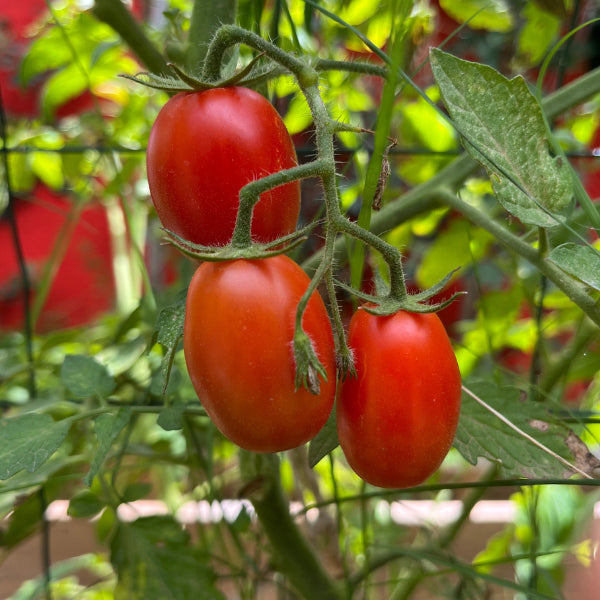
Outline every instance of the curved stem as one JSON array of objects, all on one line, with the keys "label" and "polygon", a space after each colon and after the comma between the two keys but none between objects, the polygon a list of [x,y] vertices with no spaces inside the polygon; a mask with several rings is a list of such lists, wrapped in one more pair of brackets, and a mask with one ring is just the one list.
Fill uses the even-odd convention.
[{"label": "curved stem", "polygon": [[394,300],[402,301],[408,296],[407,292],[404,274],[402,266],[402,257],[398,249],[370,231],[364,229],[355,223],[350,221],[342,215],[336,222],[337,229],[346,233],[363,242],[379,252],[386,262],[390,270],[390,290],[389,297]]},{"label": "curved stem", "polygon": [[305,67],[305,63],[277,47],[254,33],[234,25],[224,25],[217,30],[210,44],[205,58],[202,76],[202,80],[215,81],[219,79],[224,53],[232,46],[239,44],[244,44],[264,54],[290,71],[298,77]]},{"label": "curved stem", "polygon": [[325,167],[322,161],[314,161],[271,174],[245,185],[240,191],[240,199],[237,217],[231,245],[237,248],[244,248],[252,245],[251,232],[251,222],[253,209],[260,199],[261,194],[276,187],[306,178],[319,176]]},{"label": "curved stem", "polygon": [[380,77],[384,79],[388,77],[389,69],[373,63],[358,61],[352,62],[328,59],[319,59],[314,65],[316,70],[321,71],[328,71],[332,70],[339,71],[343,71],[360,74],[371,75]]}]

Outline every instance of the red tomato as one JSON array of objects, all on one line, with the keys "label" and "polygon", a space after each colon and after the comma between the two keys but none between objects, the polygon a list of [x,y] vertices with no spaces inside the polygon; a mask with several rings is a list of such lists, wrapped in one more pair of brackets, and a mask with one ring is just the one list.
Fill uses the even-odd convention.
[{"label": "red tomato", "polygon": [[[283,122],[274,108],[263,96],[247,88],[231,87],[213,89],[201,92],[181,93],[170,99],[161,110],[151,130],[147,151],[147,169],[151,196],[163,226],[189,241],[206,245],[225,245],[230,241],[236,220],[240,189],[247,183],[273,173],[296,166],[297,160],[293,144]],[[300,183],[296,181],[264,193],[253,212],[252,235],[256,241],[271,241],[295,230],[300,208]]]},{"label": "red tomato", "polygon": [[332,332],[326,308],[319,294],[315,292],[308,303],[303,320],[303,328],[312,341],[316,353],[327,372],[328,381],[321,381],[320,395],[313,395],[302,387],[295,392],[295,362],[293,346],[294,324],[297,303],[309,285],[309,279],[302,269],[287,256],[282,255],[263,259],[201,264],[193,277],[188,291],[184,333],[184,354],[192,382],[202,404],[219,430],[238,446],[254,452],[275,452],[294,448],[310,440],[324,425],[333,407],[336,384],[335,352]]},{"label": "red tomato", "polygon": [[418,314],[401,311],[387,317],[374,315],[359,309],[351,319],[348,342],[354,353],[357,376],[343,381],[337,405],[337,422],[340,445],[351,468],[366,482],[382,487],[405,488],[420,484],[438,468],[451,446],[458,422],[461,392],[461,377],[451,343],[437,314]]}]

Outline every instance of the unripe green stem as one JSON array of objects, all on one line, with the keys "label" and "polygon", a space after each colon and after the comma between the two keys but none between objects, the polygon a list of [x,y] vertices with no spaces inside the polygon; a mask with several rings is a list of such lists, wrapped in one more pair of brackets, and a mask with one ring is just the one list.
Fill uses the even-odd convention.
[{"label": "unripe green stem", "polygon": [[401,262],[401,255],[395,247],[389,244],[384,240],[376,235],[341,216],[336,222],[338,231],[346,233],[360,240],[369,245],[380,253],[388,265],[390,272],[390,290],[389,297],[401,301],[406,298],[407,292],[404,274]]},{"label": "unripe green stem", "polygon": [[292,73],[296,74],[301,71],[304,65],[303,61],[292,56],[253,33],[237,26],[231,25],[223,25],[216,33],[208,49],[205,59],[202,79],[209,81],[219,80],[224,53],[232,46],[238,44],[244,44],[264,54],[276,62],[287,68]]}]

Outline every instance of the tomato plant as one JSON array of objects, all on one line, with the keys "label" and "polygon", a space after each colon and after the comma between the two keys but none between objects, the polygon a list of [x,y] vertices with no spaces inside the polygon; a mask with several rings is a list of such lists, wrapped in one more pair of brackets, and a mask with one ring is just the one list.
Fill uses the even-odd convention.
[{"label": "tomato plant", "polygon": [[[272,105],[260,94],[246,87],[212,88],[203,92],[180,93],[169,100],[161,110],[151,130],[147,151],[148,178],[153,203],[164,227],[189,241],[205,245],[225,245],[230,241],[236,220],[240,189],[249,182],[298,165],[293,144],[283,122]],[[253,211],[252,234],[256,241],[270,241],[291,233],[295,228],[300,210],[300,183],[295,181],[264,193]]]},{"label": "tomato plant", "polygon": [[419,314],[400,311],[391,316],[377,316],[359,308],[351,320],[348,340],[355,356],[356,376],[343,381],[337,407],[337,421],[340,444],[351,468],[367,482],[382,487],[411,487],[424,481],[438,468],[451,446],[458,421],[461,392],[461,377],[451,343],[439,318],[435,313]]},{"label": "tomato plant", "polygon": [[320,384],[320,394],[314,395],[303,388],[295,390],[295,364],[293,346],[296,306],[309,285],[309,278],[296,263],[286,256],[281,255],[263,259],[201,264],[193,277],[188,291],[184,332],[184,354],[193,385],[206,411],[223,434],[241,447],[255,452],[275,452],[297,447],[314,437],[324,424],[332,409],[335,393],[335,361],[333,337],[326,308],[318,292],[312,295],[303,316],[303,328],[311,340],[329,378]]},{"label": "tomato plant", "polygon": [[[575,549],[580,563],[593,545],[580,537],[594,501],[584,486],[597,485],[600,351],[599,259],[585,241],[598,240],[600,216],[571,174],[571,162],[594,175],[593,131],[599,120],[600,69],[563,86],[600,37],[589,23],[593,2],[487,2],[480,12],[457,0],[422,2],[224,2],[165,0],[163,18],[143,2],[140,20],[125,9],[132,0],[51,0],[45,15],[21,33],[6,28],[6,60],[0,66],[3,108],[2,222],[0,276],[0,517],[2,521],[0,597],[69,593],[88,598],[189,598],[200,589],[207,599],[290,596],[322,600],[462,596],[572,597],[562,586]],[[168,251],[153,234],[159,221],[141,185],[150,137],[149,178],[162,177],[163,224],[173,231]],[[486,543],[477,522],[489,494],[515,517],[493,543]],[[61,531],[89,540],[91,522],[102,550],[60,562]],[[22,201],[34,178],[69,194],[57,203],[36,192],[36,203]],[[247,88],[267,90],[292,135],[300,163],[276,112]],[[171,95],[151,136],[151,125],[168,96],[133,86],[137,82]],[[114,309],[88,326],[54,331],[105,311]],[[408,487],[424,480],[440,465],[428,485],[389,491],[364,485]],[[32,290],[30,323],[23,325],[24,292]],[[181,292],[200,265],[191,287],[187,319]],[[32,543],[41,546],[42,565],[26,558]],[[300,180],[302,184],[302,228],[296,230]],[[333,419],[334,386],[338,397],[340,434]],[[66,525],[48,522],[66,510],[72,521]],[[440,464],[454,435],[452,460]],[[459,370],[439,320],[452,339]],[[24,0],[11,14],[43,0]],[[576,37],[557,41],[567,26]],[[13,87],[21,79],[32,95]]]}]

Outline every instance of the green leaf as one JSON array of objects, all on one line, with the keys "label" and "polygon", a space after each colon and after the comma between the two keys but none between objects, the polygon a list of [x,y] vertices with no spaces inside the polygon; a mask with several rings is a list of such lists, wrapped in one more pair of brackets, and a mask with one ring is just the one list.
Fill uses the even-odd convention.
[{"label": "green leaf", "polygon": [[312,115],[304,97],[301,93],[297,92],[292,98],[290,102],[284,118],[284,122],[288,131],[292,135],[301,132],[309,126],[312,122]]},{"label": "green leaf", "polygon": [[185,315],[186,298],[184,293],[181,298],[173,304],[162,309],[159,313],[155,327],[156,332],[156,341],[165,348],[165,354],[161,364],[162,388],[165,389],[168,382],[176,350],[183,335],[183,331]]},{"label": "green leaf", "polygon": [[157,342],[167,349],[171,350],[177,346],[183,334],[183,329],[185,314],[185,307],[186,299],[184,294],[182,297],[173,304],[162,309],[159,314],[155,328],[157,331]]},{"label": "green leaf", "polygon": [[340,14],[340,18],[350,25],[359,25],[375,15],[381,8],[379,0],[362,0],[350,2],[343,8]]},{"label": "green leaf", "polygon": [[117,573],[118,580],[115,591],[115,600],[224,600],[224,596],[214,585],[216,577],[214,573],[207,565],[201,553],[189,544],[189,535],[173,518],[165,516],[145,517],[130,523],[120,523],[111,544],[111,560]]},{"label": "green leaf", "polygon": [[334,450],[339,444],[337,432],[336,417],[335,409],[332,411],[325,425],[310,442],[308,450],[308,459],[310,468],[314,468],[317,463],[328,454]]},{"label": "green leaf", "polygon": [[183,425],[183,415],[187,405],[183,402],[176,400],[162,409],[157,420],[157,424],[165,430],[167,431],[178,430],[182,429]]},{"label": "green leaf", "polygon": [[142,482],[137,482],[128,485],[123,492],[122,497],[123,502],[127,503],[134,502],[138,500],[142,499],[148,496],[152,490],[152,485],[148,483]]},{"label": "green leaf", "polygon": [[520,76],[509,80],[488,66],[462,60],[434,48],[431,53],[432,69],[448,111],[464,137],[465,149],[485,167],[490,175],[496,196],[505,209],[525,223],[546,227],[556,226],[561,219],[560,212],[570,206],[572,195],[572,180],[568,165],[563,164],[560,158],[550,156],[541,107],[529,90],[524,79]]},{"label": "green leaf", "polygon": [[58,71],[48,78],[43,87],[42,94],[42,107],[44,115],[49,120],[58,108],[70,100],[78,96],[88,89],[89,78],[83,73],[76,63],[72,64]]},{"label": "green leaf", "polygon": [[[563,477],[567,468],[561,461],[544,450],[515,430],[467,394],[463,393],[461,413],[454,444],[464,458],[474,465],[480,457],[498,464],[504,476],[537,478],[552,477]],[[567,444],[568,430],[553,420],[545,407],[538,403],[528,402],[522,398],[522,391],[513,387],[499,387],[489,381],[468,385],[470,391],[502,415],[522,431],[561,457],[572,462],[573,460]]]},{"label": "green leaf", "polygon": [[106,504],[94,493],[88,490],[82,490],[81,492],[77,493],[71,498],[67,512],[68,515],[74,518],[89,518],[93,517],[102,511]]},{"label": "green leaf", "polygon": [[423,97],[419,97],[407,104],[402,113],[403,119],[403,126],[408,128],[412,137],[416,139],[418,143],[436,152],[444,152],[456,148],[455,131],[445,118],[436,111]]},{"label": "green leaf", "polygon": [[0,420],[0,439],[2,443],[0,449],[0,479],[6,479],[24,469],[31,473],[35,471],[60,447],[68,432],[71,424],[71,420],[54,421],[51,416],[45,414],[29,413],[12,418]]},{"label": "green leaf", "polygon": [[[26,153],[14,152],[10,152],[7,157],[9,166],[11,187],[13,192],[28,192],[34,187],[36,179],[35,175],[30,167],[30,160]],[[3,207],[0,207],[0,213],[3,212]],[[1,175],[4,176],[4,170]]]},{"label": "green leaf", "polygon": [[489,31],[504,32],[511,30],[513,26],[513,18],[508,3],[504,0],[440,0],[440,7],[451,17],[455,20],[461,23],[468,21],[468,25],[473,29],[484,29]]},{"label": "green leaf", "polygon": [[105,367],[99,363],[92,357],[81,355],[67,355],[61,368],[61,379],[70,392],[77,397],[82,398],[93,396],[104,398],[111,394],[114,390],[116,386],[116,382]]},{"label": "green leaf", "polygon": [[95,420],[94,425],[96,435],[98,442],[97,448],[88,473],[84,479],[84,483],[89,486],[105,459],[113,443],[124,428],[130,422],[132,410],[128,407],[123,407],[115,414],[105,414],[101,415]]},{"label": "green leaf", "polygon": [[21,63],[20,74],[21,81],[25,84],[29,84],[33,78],[50,70],[56,69],[60,67],[73,59],[72,53],[68,45],[64,43],[63,33],[58,27],[48,28],[45,34],[37,37],[33,40],[28,50]]},{"label": "green leaf", "polygon": [[[87,571],[90,578],[97,582],[101,582],[110,576],[111,569],[103,555],[90,553],[52,563],[48,575],[52,583],[52,590],[59,590],[60,598],[84,598],[88,600],[107,600],[113,597],[108,590],[108,584],[96,583],[84,590],[82,586],[78,592],[75,591],[73,581],[77,579],[83,571]],[[40,599],[47,595],[47,583],[46,574],[42,574],[34,579],[26,580],[8,600],[31,600]]]},{"label": "green leaf", "polygon": [[565,243],[555,248],[550,252],[549,259],[564,271],[580,280],[596,290],[600,290],[600,255],[598,251],[589,246],[584,246],[573,243]]}]

